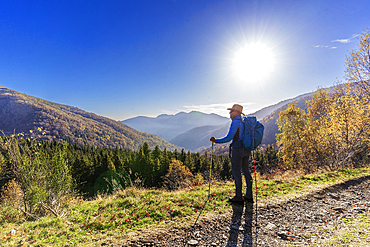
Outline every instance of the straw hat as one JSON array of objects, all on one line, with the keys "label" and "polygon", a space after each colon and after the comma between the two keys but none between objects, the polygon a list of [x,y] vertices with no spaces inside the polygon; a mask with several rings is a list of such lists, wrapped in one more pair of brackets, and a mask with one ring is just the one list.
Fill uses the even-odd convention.
[{"label": "straw hat", "polygon": [[243,111],[243,106],[242,106],[238,104],[234,104],[232,108],[227,108],[227,110],[235,110],[239,112],[244,115],[242,111]]}]

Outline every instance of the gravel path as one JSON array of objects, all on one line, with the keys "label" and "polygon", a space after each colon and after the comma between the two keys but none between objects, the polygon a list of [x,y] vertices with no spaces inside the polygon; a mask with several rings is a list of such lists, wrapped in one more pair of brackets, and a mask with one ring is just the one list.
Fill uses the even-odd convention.
[{"label": "gravel path", "polygon": [[[198,225],[191,229],[175,229],[139,240],[132,240],[127,243],[128,246],[223,246],[287,246],[309,246],[322,243],[331,238],[335,232],[347,230],[347,226],[342,222],[345,217],[357,217],[364,212],[369,212],[370,202],[370,175],[335,185],[303,196],[283,201],[277,201],[262,205],[258,204],[257,217],[257,227],[255,227],[256,219],[256,209],[255,204],[231,205],[229,213],[206,220],[200,220]],[[361,240],[370,246],[370,238]]]}]

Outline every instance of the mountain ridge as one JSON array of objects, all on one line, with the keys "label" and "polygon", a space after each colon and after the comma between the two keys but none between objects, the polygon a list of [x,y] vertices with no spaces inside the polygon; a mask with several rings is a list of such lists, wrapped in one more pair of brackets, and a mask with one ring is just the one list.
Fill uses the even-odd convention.
[{"label": "mountain ridge", "polygon": [[[205,126],[196,127],[192,129],[180,134],[169,141],[170,143],[181,146],[192,151],[198,152],[202,152],[206,149],[211,145],[209,140],[211,136],[220,137],[225,136],[228,132],[229,126],[231,122],[230,119],[227,124],[221,125],[205,128]],[[276,133],[278,133],[278,128],[276,124],[276,121],[278,117],[278,113],[286,108],[290,103],[297,102],[298,106],[304,107],[302,101],[306,100],[310,97],[311,93],[305,93],[290,99],[288,99],[281,101],[276,104],[263,108],[246,116],[256,116],[259,120],[265,127],[264,136],[261,144],[267,145],[276,143]]]},{"label": "mountain ridge", "polygon": [[[41,128],[43,134],[38,138],[50,140],[66,141],[82,145],[93,145],[112,147],[119,146],[125,148],[136,149],[146,141],[152,149],[157,145],[162,149],[166,148],[170,150],[183,148],[193,151],[199,151],[210,146],[209,138],[212,136],[221,137],[227,134],[230,119],[213,113],[208,114],[197,111],[192,111],[188,113],[182,111],[172,115],[168,114],[162,114],[155,117],[139,116],[121,121],[117,121],[84,111],[78,108],[49,101],[17,92],[13,90],[0,86],[0,104],[2,108],[0,112],[0,130],[4,130],[6,134],[13,134],[15,128],[17,133],[22,132],[31,137],[41,133],[36,132]],[[265,126],[263,144],[274,144],[276,141],[275,137],[278,132],[276,121],[279,112],[285,109],[289,103],[299,102],[299,106],[304,107],[304,103],[312,93],[305,93],[290,99],[283,100],[273,105],[267,106],[249,115],[256,116]],[[127,122],[136,123],[131,127]],[[153,129],[148,132],[148,127]],[[33,134],[28,133],[31,129]]]},{"label": "mountain ridge", "polygon": [[213,113],[209,114],[203,113],[196,111],[192,111],[188,113],[182,112],[173,115],[161,114],[154,118],[152,117],[139,116],[121,121],[119,122],[126,124],[131,127],[141,131],[157,135],[165,140],[169,141],[174,137],[186,131],[196,127],[207,125],[215,125],[224,124],[229,121],[229,118],[223,117]]},{"label": "mountain ridge", "polygon": [[151,149],[157,146],[162,149],[167,148],[168,150],[181,149],[155,135],[141,132],[121,123],[111,119],[81,110],[79,108],[52,102],[28,95],[0,86],[0,130],[4,130],[5,134],[24,133],[26,138],[36,138],[46,140],[56,140],[61,142],[66,141],[80,145],[86,145],[108,147],[121,147],[136,150],[145,143],[146,141]]}]

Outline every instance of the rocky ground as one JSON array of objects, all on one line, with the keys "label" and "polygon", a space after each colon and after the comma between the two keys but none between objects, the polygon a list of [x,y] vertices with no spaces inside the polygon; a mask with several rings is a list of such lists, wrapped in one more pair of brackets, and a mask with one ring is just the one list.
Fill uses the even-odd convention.
[{"label": "rocky ground", "polygon": [[[190,229],[174,229],[157,234],[130,240],[126,246],[235,246],[303,246],[322,245],[339,232],[348,231],[348,225],[344,223],[350,217],[357,218],[364,213],[369,213],[370,201],[370,176],[352,180],[297,197],[266,203],[259,203],[256,212],[256,204],[232,205],[229,213],[221,216],[215,216],[211,219],[200,219],[195,227]],[[362,242],[362,246],[370,246],[369,233],[357,233],[366,236],[355,240]],[[351,245],[357,246],[356,242]]]}]

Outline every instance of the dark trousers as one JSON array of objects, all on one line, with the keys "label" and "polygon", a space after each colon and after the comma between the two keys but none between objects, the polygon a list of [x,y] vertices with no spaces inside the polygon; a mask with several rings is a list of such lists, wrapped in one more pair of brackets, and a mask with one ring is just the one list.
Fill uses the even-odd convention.
[{"label": "dark trousers", "polygon": [[249,169],[249,165],[248,163],[251,152],[247,150],[242,147],[231,147],[231,162],[232,172],[235,182],[235,190],[236,196],[242,196],[242,176],[241,171],[244,174],[246,182],[246,195],[252,195],[252,182],[253,182]]}]

